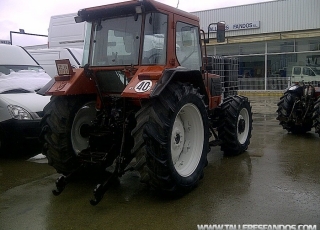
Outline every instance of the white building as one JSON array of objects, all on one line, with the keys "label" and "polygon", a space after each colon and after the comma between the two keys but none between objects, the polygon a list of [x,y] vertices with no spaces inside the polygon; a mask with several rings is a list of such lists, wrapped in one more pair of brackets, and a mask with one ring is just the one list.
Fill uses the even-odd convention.
[{"label": "white building", "polygon": [[[267,2],[195,12],[192,12],[200,18],[201,28],[207,33],[209,24],[213,22],[224,21],[226,24],[226,42],[217,44],[215,39],[211,39],[207,49],[209,55],[215,55],[233,57],[237,57],[239,61],[239,90],[282,90],[286,88],[294,76],[299,79],[303,79],[307,77],[312,78],[316,81],[320,81],[320,0],[280,0]],[[215,27],[211,25],[210,37],[215,38]],[[292,70],[294,66],[301,66],[301,73]],[[319,72],[317,73],[310,71],[311,65],[314,70]]]}]

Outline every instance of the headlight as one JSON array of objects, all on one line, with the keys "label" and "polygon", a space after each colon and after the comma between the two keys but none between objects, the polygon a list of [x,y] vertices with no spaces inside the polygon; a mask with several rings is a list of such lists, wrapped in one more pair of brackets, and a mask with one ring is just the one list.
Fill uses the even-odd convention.
[{"label": "headlight", "polygon": [[32,120],[32,118],[29,112],[24,109],[21,107],[14,105],[8,105],[8,107],[7,107],[13,118],[19,120]]}]

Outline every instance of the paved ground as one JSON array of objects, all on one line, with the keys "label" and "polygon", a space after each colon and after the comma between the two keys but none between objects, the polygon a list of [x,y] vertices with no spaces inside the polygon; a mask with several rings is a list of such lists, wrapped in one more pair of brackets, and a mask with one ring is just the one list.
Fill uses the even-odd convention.
[{"label": "paved ground", "polygon": [[254,125],[251,142],[248,151],[238,157],[225,157],[218,147],[213,148],[209,156],[209,164],[205,170],[205,176],[197,188],[187,195],[179,199],[171,200],[160,198],[139,182],[139,178],[135,172],[126,174],[121,180],[120,186],[112,188],[107,192],[102,202],[93,208],[89,203],[95,183],[89,178],[72,182],[59,197],[52,196],[51,191],[58,176],[52,168],[42,163],[46,160],[26,161],[27,157],[5,158],[0,158],[0,230],[19,229],[46,229],[50,230],[61,229],[197,229],[197,224],[316,224],[320,228],[320,138],[312,132],[299,136],[289,134],[278,125],[275,112],[278,96],[249,96],[252,106]]}]

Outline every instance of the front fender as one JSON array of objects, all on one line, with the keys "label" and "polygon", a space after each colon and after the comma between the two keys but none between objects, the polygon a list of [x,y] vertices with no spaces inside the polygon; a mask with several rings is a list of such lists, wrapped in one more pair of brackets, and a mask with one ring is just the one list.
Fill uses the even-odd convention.
[{"label": "front fender", "polygon": [[44,95],[70,95],[87,94],[91,94],[96,93],[96,90],[95,85],[93,80],[85,76],[83,67],[78,69],[74,69],[74,73],[70,79],[65,79],[57,77],[54,78],[38,92],[39,94]]},{"label": "front fender", "polygon": [[39,94],[43,96],[45,96],[47,91],[51,89],[55,83],[55,79],[53,77],[49,82],[38,91],[37,90],[37,94]]}]

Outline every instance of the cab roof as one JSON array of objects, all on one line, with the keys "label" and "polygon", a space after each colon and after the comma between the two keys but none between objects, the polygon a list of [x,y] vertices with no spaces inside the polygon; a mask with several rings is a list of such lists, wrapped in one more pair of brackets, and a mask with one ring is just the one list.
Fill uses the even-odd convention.
[{"label": "cab roof", "polygon": [[135,10],[136,6],[143,6],[145,12],[163,12],[176,14],[196,21],[200,21],[198,17],[192,14],[178,9],[164,4],[153,0],[132,0],[130,1],[122,2],[111,4],[93,7],[87,8],[82,9],[78,11],[78,16],[75,18],[76,22],[91,21],[104,18],[110,18],[122,16],[127,15],[131,15],[135,14]]}]

